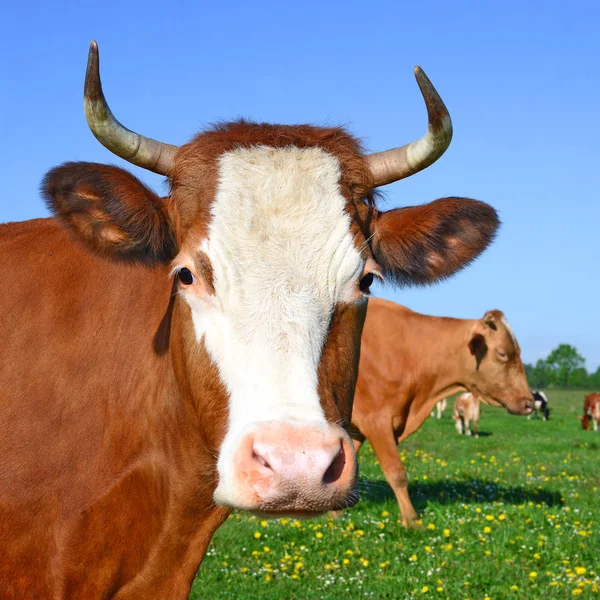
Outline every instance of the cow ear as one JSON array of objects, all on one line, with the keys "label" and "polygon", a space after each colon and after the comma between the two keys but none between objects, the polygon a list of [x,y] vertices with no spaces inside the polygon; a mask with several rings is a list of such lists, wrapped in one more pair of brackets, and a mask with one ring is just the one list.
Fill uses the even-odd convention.
[{"label": "cow ear", "polygon": [[478,370],[481,363],[488,351],[488,347],[486,339],[486,325],[478,321],[473,328],[471,334],[471,338],[468,345],[470,352],[476,359],[476,369]]},{"label": "cow ear", "polygon": [[65,164],[51,170],[44,178],[41,189],[49,209],[80,240],[89,248],[98,254],[122,261],[143,263],[149,265],[169,263],[177,253],[177,245],[171,218],[166,203],[131,174],[119,168],[100,164],[79,162]]},{"label": "cow ear", "polygon": [[385,276],[398,284],[429,284],[448,277],[475,259],[492,241],[500,223],[496,211],[490,206],[482,202],[460,198],[445,198],[420,206],[402,208],[377,213],[371,227],[373,253]]}]

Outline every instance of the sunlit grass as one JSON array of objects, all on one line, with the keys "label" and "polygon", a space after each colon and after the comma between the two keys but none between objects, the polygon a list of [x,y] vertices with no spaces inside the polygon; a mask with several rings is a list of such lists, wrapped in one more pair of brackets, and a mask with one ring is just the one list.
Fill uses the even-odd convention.
[{"label": "sunlit grass", "polygon": [[197,577],[191,598],[340,598],[424,598],[429,597],[467,599],[600,597],[600,433],[582,431],[577,416],[582,410],[584,392],[549,392],[552,409],[551,421],[528,421],[522,417],[512,417],[498,409],[483,407],[480,439],[457,436],[448,409],[440,422],[431,419],[400,448],[409,474],[413,502],[423,518],[421,530],[405,530],[400,524],[397,505],[368,444],[361,452],[361,502],[338,519],[264,521],[245,514],[233,514],[216,535]]}]

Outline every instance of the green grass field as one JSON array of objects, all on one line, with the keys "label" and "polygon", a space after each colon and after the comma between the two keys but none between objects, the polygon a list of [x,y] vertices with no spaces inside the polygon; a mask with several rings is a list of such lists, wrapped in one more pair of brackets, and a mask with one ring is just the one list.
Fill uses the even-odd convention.
[{"label": "green grass field", "polygon": [[479,439],[456,435],[450,405],[441,421],[430,419],[400,449],[408,471],[412,501],[422,517],[422,529],[408,531],[400,525],[398,507],[368,444],[360,453],[361,502],[338,519],[264,521],[245,514],[233,514],[215,536],[194,585],[191,598],[311,599],[324,598],[436,598],[467,599],[600,598],[600,433],[582,431],[577,416],[582,413],[584,392],[550,392],[551,420],[546,422],[511,416],[497,408],[483,407]]}]

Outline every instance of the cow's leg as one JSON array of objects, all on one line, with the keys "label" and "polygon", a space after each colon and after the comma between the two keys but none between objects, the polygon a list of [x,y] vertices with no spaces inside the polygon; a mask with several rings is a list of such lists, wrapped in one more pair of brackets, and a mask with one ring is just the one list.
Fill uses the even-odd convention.
[{"label": "cow's leg", "polygon": [[453,418],[455,419],[455,426],[458,434],[461,435],[462,435],[463,431],[462,426],[462,419],[459,417],[454,416]]},{"label": "cow's leg", "polygon": [[479,437],[479,422],[478,420],[474,420],[473,423],[473,429],[474,437],[477,438]]},{"label": "cow's leg", "polygon": [[598,431],[599,427],[599,424],[598,420],[594,419],[592,419],[593,423],[593,429],[594,431]]},{"label": "cow's leg", "polygon": [[465,417],[464,422],[464,426],[465,432],[467,436],[471,436],[471,421]]},{"label": "cow's leg", "polygon": [[405,468],[400,458],[397,447],[395,434],[390,423],[388,427],[382,428],[377,431],[373,431],[371,435],[366,435],[371,445],[380,464],[387,481],[394,492],[398,502],[402,519],[402,524],[407,527],[413,527],[418,525],[418,516],[411,502],[408,491],[408,480]]}]

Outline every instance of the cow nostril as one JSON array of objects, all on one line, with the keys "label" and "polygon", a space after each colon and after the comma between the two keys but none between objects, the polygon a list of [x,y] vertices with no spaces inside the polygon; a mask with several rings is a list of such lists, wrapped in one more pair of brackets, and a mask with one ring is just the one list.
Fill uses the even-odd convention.
[{"label": "cow nostril", "polygon": [[255,460],[262,466],[270,470],[272,470],[272,468],[268,462],[259,454],[253,449],[252,457]]},{"label": "cow nostril", "polygon": [[342,442],[340,442],[340,449],[331,463],[323,475],[323,483],[327,485],[338,481],[343,473],[346,462],[346,458]]}]

